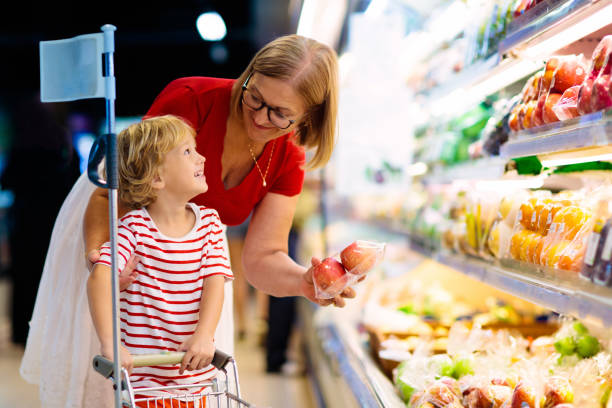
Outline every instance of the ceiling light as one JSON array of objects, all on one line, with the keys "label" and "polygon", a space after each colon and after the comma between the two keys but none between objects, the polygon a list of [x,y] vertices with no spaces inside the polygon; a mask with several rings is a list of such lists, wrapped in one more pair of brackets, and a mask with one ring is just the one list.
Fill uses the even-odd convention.
[{"label": "ceiling light", "polygon": [[226,37],[227,31],[225,23],[222,17],[216,12],[206,12],[199,16],[196,21],[196,25],[199,35],[206,41],[219,41]]}]

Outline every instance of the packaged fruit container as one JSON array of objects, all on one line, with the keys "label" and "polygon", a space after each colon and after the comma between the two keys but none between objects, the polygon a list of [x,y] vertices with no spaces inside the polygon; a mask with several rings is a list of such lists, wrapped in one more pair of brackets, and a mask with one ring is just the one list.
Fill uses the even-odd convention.
[{"label": "packaged fruit container", "polygon": [[541,196],[539,197],[532,197],[522,203],[517,214],[514,228],[507,254],[509,258],[528,263],[552,268],[580,272],[586,248],[586,240],[591,230],[594,221],[593,212],[581,201],[562,196]]}]

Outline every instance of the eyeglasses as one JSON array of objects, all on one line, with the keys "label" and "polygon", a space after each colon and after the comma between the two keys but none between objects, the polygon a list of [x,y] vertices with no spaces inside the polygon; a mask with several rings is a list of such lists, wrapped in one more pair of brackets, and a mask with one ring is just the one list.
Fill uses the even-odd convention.
[{"label": "eyeglasses", "polygon": [[242,103],[254,111],[258,111],[265,107],[267,108],[267,113],[268,119],[275,127],[282,129],[286,129],[296,122],[293,120],[289,119],[276,109],[271,107],[263,101],[263,99],[255,95],[249,90],[247,86],[252,74],[249,75],[242,86],[242,98],[241,96]]}]

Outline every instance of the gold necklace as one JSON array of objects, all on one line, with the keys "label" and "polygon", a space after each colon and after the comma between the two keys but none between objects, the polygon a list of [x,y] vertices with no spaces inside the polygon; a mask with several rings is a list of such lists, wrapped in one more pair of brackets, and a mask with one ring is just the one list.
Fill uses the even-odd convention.
[{"label": "gold necklace", "polygon": [[274,151],[276,140],[274,140],[272,148],[266,169],[265,174],[262,171],[253,152],[251,144],[248,145],[250,153],[263,181],[263,187],[267,186],[266,180],[272,156]]}]

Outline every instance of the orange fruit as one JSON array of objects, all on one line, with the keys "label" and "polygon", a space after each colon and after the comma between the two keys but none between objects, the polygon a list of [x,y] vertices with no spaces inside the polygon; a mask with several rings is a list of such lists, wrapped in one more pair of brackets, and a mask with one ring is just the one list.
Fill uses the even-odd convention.
[{"label": "orange fruit", "polygon": [[530,232],[527,230],[522,230],[517,232],[512,236],[511,240],[510,251],[511,255],[514,259],[521,260],[520,252],[521,254],[521,249],[525,241],[526,237]]},{"label": "orange fruit", "polygon": [[577,234],[589,220],[591,217],[590,211],[577,206],[573,205],[562,208],[558,211],[553,218],[553,223],[557,224],[556,232],[565,239],[573,240]]},{"label": "orange fruit", "polygon": [[551,245],[546,254],[546,266],[552,267],[556,267],[558,263],[560,258],[563,254],[566,249],[570,244],[570,241],[565,240],[561,240]]}]

